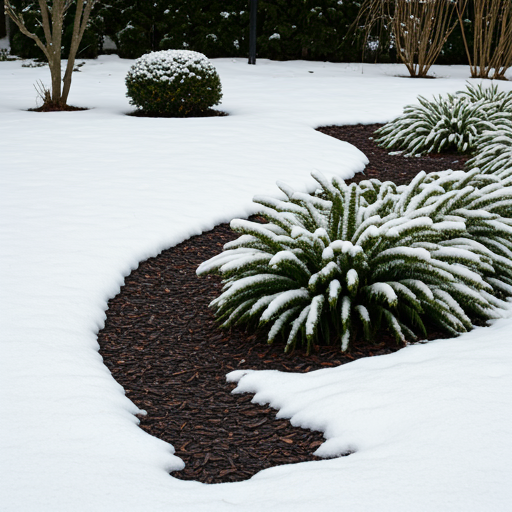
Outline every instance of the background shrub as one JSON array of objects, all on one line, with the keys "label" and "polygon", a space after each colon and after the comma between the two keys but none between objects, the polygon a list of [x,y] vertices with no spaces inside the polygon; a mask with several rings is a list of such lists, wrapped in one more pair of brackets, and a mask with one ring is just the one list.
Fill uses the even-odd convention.
[{"label": "background shrub", "polygon": [[[198,51],[210,57],[248,57],[249,19],[248,0],[204,1],[199,0],[111,0],[97,6],[93,11],[88,28],[92,33],[101,54],[105,36],[112,38],[117,45],[119,56],[126,58],[137,58],[148,52],[163,49],[188,49]],[[259,0],[258,17],[258,58],[327,60],[335,62],[361,62],[364,54],[365,60],[379,62],[397,62],[397,55],[390,23],[378,24],[370,30],[370,41],[365,40],[363,22],[355,23],[363,0]],[[445,44],[437,62],[441,64],[464,64],[468,61],[458,24]],[[474,0],[469,0],[464,18],[464,25],[470,53],[473,47]],[[27,50],[17,35],[19,30],[11,23],[11,39],[15,39],[13,53],[35,58],[39,56],[32,43]],[[38,4],[29,0],[11,0],[22,9],[38,9]],[[79,58],[95,57],[87,52],[80,53]]]},{"label": "background shrub", "polygon": [[[149,52],[164,49],[188,49],[203,53],[209,57],[248,57],[249,9],[248,0],[233,0],[204,2],[199,0],[112,0],[100,3],[93,11],[88,28],[96,44],[84,44],[79,58],[94,57],[93,47],[101,53],[105,36],[112,38],[117,46],[119,55],[124,58],[137,58]],[[258,39],[257,50],[259,58],[328,60],[335,62],[362,62],[364,48],[365,61],[397,62],[397,55],[390,24],[380,24],[370,31],[370,41],[365,41],[363,23],[355,23],[362,2],[358,0],[259,0],[258,15]],[[468,63],[460,29],[458,25],[444,46],[437,62],[447,64]],[[39,57],[35,45],[26,45],[17,35],[19,30],[11,23],[14,52],[27,57]],[[471,51],[472,39],[473,0],[469,0],[465,26],[466,33]],[[26,0],[12,0],[16,5],[27,12],[38,7],[37,3]]]},{"label": "background shrub", "polygon": [[127,96],[131,98],[130,103],[145,112],[158,115],[167,115],[179,117],[199,115],[220,102],[222,96],[220,79],[214,67],[205,56],[197,52],[182,50],[165,50],[157,52],[153,52],[137,59],[127,74],[126,83],[128,89]]},{"label": "background shrub", "polygon": [[[136,58],[148,52],[163,49],[188,49],[203,53],[209,57],[247,57],[249,42],[249,3],[245,0],[233,0],[204,2],[195,0],[156,0],[149,2],[142,0],[112,0],[98,11],[104,19],[108,34],[116,43],[121,57]],[[286,59],[305,59],[343,61],[357,61],[361,59],[362,51],[353,34],[348,38],[344,39],[357,14],[359,2],[352,0],[292,0],[260,0],[258,4],[257,50],[259,58]]]},{"label": "background shrub", "polygon": [[377,143],[384,147],[404,150],[408,155],[421,155],[426,153],[455,150],[461,152],[471,152],[476,148],[480,135],[486,130],[492,130],[494,125],[502,123],[508,119],[512,120],[512,93],[499,92],[496,86],[485,88],[480,85],[476,86],[468,85],[466,90],[444,96],[435,97],[430,101],[420,96],[418,100],[421,105],[409,105],[404,108],[404,114],[376,131]]},{"label": "background shrub", "polygon": [[471,330],[473,317],[486,320],[500,316],[507,307],[503,300],[505,294],[512,295],[512,261],[505,256],[512,253],[511,189],[492,176],[483,181],[477,170],[470,173],[448,171],[431,175],[420,173],[408,186],[396,187],[393,183],[374,180],[348,185],[335,178],[330,182],[319,174],[315,176],[321,187],[315,196],[299,193],[284,185],[278,185],[288,198],[284,201],[266,197],[253,199],[262,206],[259,212],[270,222],[263,225],[244,220],[233,220],[230,227],[243,235],[238,239],[225,245],[224,252],[204,263],[197,270],[197,274],[218,273],[223,277],[224,287],[221,295],[211,303],[223,328],[245,323],[254,326],[270,326],[268,341],[272,342],[280,333],[286,340],[286,350],[292,349],[298,341],[307,344],[308,350],[317,342],[330,343],[338,339],[344,351],[358,332],[369,340],[380,327],[388,328],[398,340],[415,339],[417,334],[425,334],[425,320],[453,334]]}]

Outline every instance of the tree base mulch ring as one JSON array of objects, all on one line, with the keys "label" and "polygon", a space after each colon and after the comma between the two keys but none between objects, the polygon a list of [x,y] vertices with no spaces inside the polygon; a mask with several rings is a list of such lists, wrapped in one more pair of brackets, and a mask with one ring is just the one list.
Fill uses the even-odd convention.
[{"label": "tree base mulch ring", "polygon": [[[373,346],[355,341],[348,353],[341,353],[338,346],[315,347],[315,352],[309,356],[301,349],[287,356],[283,352],[283,344],[267,345],[265,332],[250,333],[240,329],[220,330],[207,304],[221,293],[221,281],[216,276],[196,277],[195,270],[199,264],[222,251],[223,244],[237,237],[226,223],[208,232],[194,237],[143,262],[127,278],[119,294],[109,301],[105,326],[97,336],[104,361],[116,380],[125,388],[127,396],[140,408],[147,411],[147,415],[140,417],[140,427],[149,433],[172,444],[187,466],[182,470],[171,474],[177,478],[208,483],[231,482],[245,480],[261,470],[272,466],[320,459],[312,455],[324,440],[323,435],[319,432],[292,427],[288,420],[276,419],[274,410],[251,403],[251,395],[230,394],[235,385],[226,383],[226,373],[238,369],[273,369],[289,372],[304,372],[341,365],[359,358],[390,353],[401,348],[389,334],[381,332]],[[353,143],[369,156],[370,164],[366,171],[367,176],[407,182],[420,170],[439,171],[453,166],[454,156],[414,159],[388,155],[368,139],[377,125],[320,128],[324,132]],[[448,336],[438,332],[431,332],[430,339]]]},{"label": "tree base mulch ring", "polygon": [[33,112],[62,112],[81,111],[90,110],[86,107],[78,107],[69,105],[47,104],[42,106],[37,108],[28,109],[28,111]]},{"label": "tree base mulch ring", "polygon": [[210,108],[204,111],[197,113],[193,113],[182,116],[177,116],[173,114],[150,112],[142,110],[136,110],[127,114],[128,116],[137,117],[162,118],[175,118],[179,119],[186,118],[218,117],[224,117],[229,115],[228,113]]}]

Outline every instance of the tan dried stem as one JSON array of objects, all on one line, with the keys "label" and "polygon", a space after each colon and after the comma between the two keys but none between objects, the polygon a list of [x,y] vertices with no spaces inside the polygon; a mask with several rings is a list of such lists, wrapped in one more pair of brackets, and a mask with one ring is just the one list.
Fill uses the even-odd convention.
[{"label": "tan dried stem", "polygon": [[512,2],[508,0],[474,0],[474,12],[473,27],[474,31],[473,46],[474,51],[470,52],[465,32],[464,17],[467,1],[458,10],[458,16],[461,27],[465,47],[470,67],[472,78],[489,78],[504,79],[505,73],[512,63]]},{"label": "tan dried stem", "polygon": [[440,54],[446,41],[458,22],[454,17],[457,0],[365,0],[361,7],[358,20],[364,19],[367,37],[375,24],[384,23],[390,27],[393,34],[398,55],[407,68],[412,77],[424,77]]},{"label": "tan dried stem", "polygon": [[411,76],[416,77],[425,77],[441,52],[444,45],[457,23],[454,17],[456,3],[451,0],[394,0],[394,11],[392,23],[397,51],[401,59],[406,66]]}]

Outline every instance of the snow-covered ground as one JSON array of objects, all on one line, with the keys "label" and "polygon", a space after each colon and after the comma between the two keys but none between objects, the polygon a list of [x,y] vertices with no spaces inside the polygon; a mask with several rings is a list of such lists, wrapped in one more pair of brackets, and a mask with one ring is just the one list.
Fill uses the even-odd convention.
[{"label": "snow-covered ground", "polygon": [[[467,67],[433,67],[437,80],[406,79],[404,66],[260,61],[252,67],[245,60],[218,59],[213,61],[223,81],[225,117],[198,119],[155,119],[126,117],[131,108],[125,96],[124,77],[132,62],[111,56],[88,62],[74,76],[69,103],[92,108],[81,112],[43,114],[25,111],[36,105],[34,83],[40,79],[49,84],[48,68],[25,68],[21,62],[0,62],[0,511],[6,512],[255,511],[430,511],[512,511],[512,318],[452,339],[408,347],[395,354],[356,361],[345,366],[299,375],[271,371],[229,375],[243,391],[256,392],[255,401],[268,402],[296,425],[323,430],[327,440],[318,453],[331,456],[352,448],[356,452],[348,457],[269,468],[244,483],[208,485],[174,479],[166,472],[183,467],[170,446],[137,428],[137,411],[101,361],[96,336],[103,323],[108,299],[118,293],[124,277],[143,259],[217,224],[252,212],[252,195],[278,193],[274,183],[278,179],[304,191],[314,185],[309,173],[314,169],[348,178],[365,167],[366,157],[350,145],[314,131],[319,125],[385,122],[395,117],[420,94],[427,96],[462,89],[469,73]],[[512,83],[499,82],[500,89],[512,90]]]}]

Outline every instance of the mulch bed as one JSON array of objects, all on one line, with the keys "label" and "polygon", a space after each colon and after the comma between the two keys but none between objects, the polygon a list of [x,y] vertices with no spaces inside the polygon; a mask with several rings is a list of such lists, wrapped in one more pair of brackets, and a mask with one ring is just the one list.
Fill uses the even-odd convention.
[{"label": "mulch bed", "polygon": [[[142,429],[172,444],[186,465],[184,470],[171,474],[177,478],[208,483],[233,482],[247,479],[259,471],[272,466],[319,459],[311,454],[324,440],[322,433],[293,427],[288,420],[276,419],[274,410],[251,403],[252,395],[231,395],[234,385],[226,383],[226,373],[236,369],[276,369],[282,371],[303,372],[336,366],[364,357],[389,353],[401,347],[383,331],[372,347],[355,342],[349,353],[341,353],[338,347],[319,347],[308,357],[302,349],[285,356],[282,344],[267,345],[265,332],[250,333],[240,329],[223,331],[218,328],[208,305],[221,291],[220,279],[215,276],[197,277],[195,271],[200,263],[220,252],[224,243],[237,237],[225,223],[208,232],[190,239],[143,262],[127,278],[119,294],[109,301],[106,322],[98,337],[105,363],[131,400],[148,414],[140,417]],[[370,139],[378,125],[323,127],[319,131],[354,144],[368,156],[370,161],[364,176],[356,176],[354,182],[371,176],[406,184],[421,170],[430,172],[452,168],[461,168],[465,160],[459,154],[414,158],[390,156]],[[432,332],[430,338],[444,337],[442,333]]]},{"label": "mulch bed", "polygon": [[167,118],[183,118],[222,117],[228,116],[229,115],[225,112],[209,108],[206,110],[199,113],[192,114],[188,114],[180,117],[172,114],[158,113],[141,110],[136,110],[126,114],[133,117]]},{"label": "mulch bed", "polygon": [[60,112],[83,111],[90,109],[86,107],[79,107],[68,105],[63,105],[47,104],[40,107],[28,109],[28,111],[35,112]]},{"label": "mulch bed", "polygon": [[376,178],[382,181],[392,181],[398,184],[405,184],[410,182],[418,172],[423,170],[428,173],[449,169],[457,170],[464,169],[464,164],[470,157],[456,153],[434,153],[421,157],[406,157],[399,155],[389,155],[390,151],[384,149],[377,146],[374,141],[373,134],[376,129],[382,126],[380,123],[370,125],[336,126],[319,127],[318,131],[330,136],[349,142],[362,151],[369,158],[369,163],[363,173],[359,173],[351,180],[346,182],[358,182],[365,179]]}]

